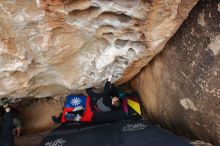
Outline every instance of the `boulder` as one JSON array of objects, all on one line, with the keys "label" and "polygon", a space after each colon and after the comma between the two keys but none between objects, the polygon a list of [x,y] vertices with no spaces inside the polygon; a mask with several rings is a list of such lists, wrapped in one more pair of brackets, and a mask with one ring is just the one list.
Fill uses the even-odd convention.
[{"label": "boulder", "polygon": [[169,41],[161,54],[159,55],[131,81],[132,85],[140,94],[145,110],[147,118],[152,121],[156,122],[176,133],[193,138],[198,138],[202,140],[216,145],[220,145],[220,18],[220,2],[213,0],[208,1],[204,0],[200,0],[189,15],[186,21],[182,25],[176,34]]},{"label": "boulder", "polygon": [[110,1],[96,0],[6,0],[2,0],[0,4],[0,97],[6,96],[13,97],[46,97],[79,92],[89,87],[96,86],[102,86],[109,73],[113,75],[113,80],[119,84],[126,82],[139,72],[141,68],[148,64],[151,59],[162,50],[164,46],[169,39],[176,31],[198,0],[180,1],[182,0],[155,0],[151,1],[143,0],[114,0]]}]

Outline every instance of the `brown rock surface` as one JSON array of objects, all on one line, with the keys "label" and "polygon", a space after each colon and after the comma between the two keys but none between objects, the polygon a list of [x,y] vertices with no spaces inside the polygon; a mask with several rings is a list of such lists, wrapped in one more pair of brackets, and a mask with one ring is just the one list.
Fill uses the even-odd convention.
[{"label": "brown rock surface", "polygon": [[43,132],[49,130],[56,127],[56,126],[52,120],[52,116],[57,116],[62,112],[64,103],[64,98],[62,97],[56,96],[58,97],[50,98],[44,98],[38,99],[30,98],[26,98],[16,103],[12,104],[12,106],[18,109],[20,113],[19,117],[21,118],[22,122],[22,135],[26,135],[26,134]]},{"label": "brown rock surface", "polygon": [[175,132],[192,138],[194,137],[213,144],[218,145],[220,144],[220,52],[219,54],[220,46],[220,23],[219,2],[214,0],[209,1],[201,0],[194,8],[187,19],[166,46],[163,52],[158,56],[137,76],[132,81],[132,85],[141,95],[146,112],[148,118]]},{"label": "brown rock surface", "polygon": [[117,79],[118,83],[126,82],[139,72],[141,68],[147,64],[156,54],[162,50],[167,41],[175,32],[183,21],[187,16],[192,7],[196,4],[197,0],[182,1],[180,0],[155,0],[151,1],[143,0],[114,0],[110,1],[94,0],[4,0],[0,0],[0,7],[0,97],[6,96],[15,97],[26,97],[30,96],[41,97],[45,97],[79,91],[88,87],[101,85],[109,73],[113,73],[115,81]]}]

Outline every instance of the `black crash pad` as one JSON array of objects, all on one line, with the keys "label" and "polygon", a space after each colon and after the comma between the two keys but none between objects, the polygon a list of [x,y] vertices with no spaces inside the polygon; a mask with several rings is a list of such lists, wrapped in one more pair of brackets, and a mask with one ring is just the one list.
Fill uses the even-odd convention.
[{"label": "black crash pad", "polygon": [[123,121],[116,123],[103,123],[95,124],[95,123],[79,125],[72,124],[68,124],[62,125],[54,130],[43,139],[40,146],[192,146],[182,139],[172,134],[145,121],[141,120],[139,121]]}]

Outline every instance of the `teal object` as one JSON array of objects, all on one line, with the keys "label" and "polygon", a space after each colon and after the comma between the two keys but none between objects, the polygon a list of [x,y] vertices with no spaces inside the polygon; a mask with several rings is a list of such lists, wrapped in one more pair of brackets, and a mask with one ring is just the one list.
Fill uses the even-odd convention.
[{"label": "teal object", "polygon": [[119,92],[118,95],[120,99],[122,99],[127,95],[123,92]]}]

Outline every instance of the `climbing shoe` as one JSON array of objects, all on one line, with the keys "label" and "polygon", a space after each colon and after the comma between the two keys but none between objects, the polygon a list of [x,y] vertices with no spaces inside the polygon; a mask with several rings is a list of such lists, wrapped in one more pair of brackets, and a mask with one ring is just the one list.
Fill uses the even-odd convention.
[{"label": "climbing shoe", "polygon": [[59,119],[55,116],[52,116],[52,120],[55,124],[59,124],[60,123]]}]

